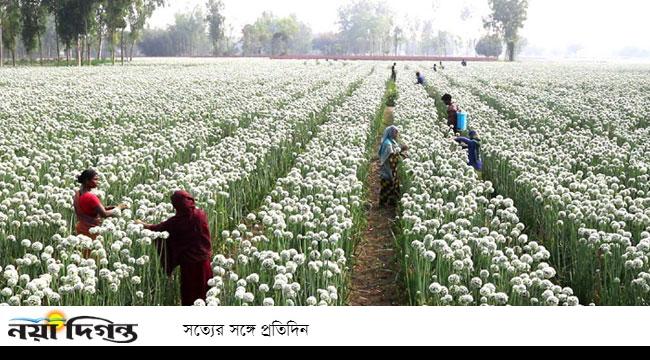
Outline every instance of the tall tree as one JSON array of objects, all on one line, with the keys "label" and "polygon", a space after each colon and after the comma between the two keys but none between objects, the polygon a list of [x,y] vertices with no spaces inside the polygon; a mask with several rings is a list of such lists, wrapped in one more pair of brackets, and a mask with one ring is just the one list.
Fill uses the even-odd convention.
[{"label": "tall tree", "polygon": [[38,47],[40,55],[41,65],[43,61],[42,46],[42,35],[45,33],[47,21],[47,9],[41,0],[22,0],[21,9],[22,31],[22,40],[28,56]]},{"label": "tall tree", "polygon": [[97,55],[96,57],[99,61],[104,59],[103,52],[104,38],[107,32],[107,27],[106,0],[101,0],[98,4],[95,13],[95,33],[97,37]]},{"label": "tall tree", "polygon": [[252,24],[246,25],[243,29],[242,48],[244,55],[259,55],[263,54],[272,55],[281,55],[289,53],[304,53],[311,50],[312,42],[312,31],[309,26],[299,21],[295,15],[282,18],[277,17],[269,12],[265,12]]},{"label": "tall tree", "polygon": [[42,0],[42,3],[49,13],[53,15],[55,25],[54,29],[57,57],[57,61],[60,61],[59,34],[57,30],[59,26],[58,27],[59,19],[59,11],[62,6],[63,0]]},{"label": "tall tree", "polygon": [[3,22],[5,11],[6,5],[4,1],[0,1],[0,67],[4,67],[4,53],[3,34]]},{"label": "tall tree", "polygon": [[224,8],[223,0],[208,0],[207,7],[208,13],[206,18],[208,25],[208,32],[213,49],[213,55],[217,56],[222,52],[221,46],[225,36],[225,16],[222,15]]},{"label": "tall tree", "polygon": [[340,43],[337,34],[333,33],[324,33],[322,34],[318,34],[313,40],[313,49],[319,52],[323,55],[334,55],[341,52]]},{"label": "tall tree", "polygon": [[57,30],[61,39],[66,46],[68,62],[70,57],[69,54],[73,43],[76,43],[77,51],[77,62],[78,66],[82,66],[82,55],[84,47],[82,40],[86,38],[91,28],[97,6],[99,1],[97,0],[64,0],[58,14],[59,21]]},{"label": "tall tree", "polygon": [[524,22],[527,20],[528,0],[489,0],[489,4],[492,12],[484,22],[485,27],[492,30],[502,37],[507,46],[506,50],[509,61],[514,61],[516,52],[516,44],[519,39],[518,32],[524,26]]},{"label": "tall tree", "polygon": [[404,33],[402,29],[398,26],[393,30],[393,36],[394,54],[396,57],[399,53],[399,49],[400,45],[404,40]]},{"label": "tall tree", "polygon": [[422,31],[421,44],[420,49],[421,47],[421,52],[425,55],[431,55],[434,50],[435,46],[435,38],[433,30],[433,21],[430,20],[425,22]]},{"label": "tall tree", "polygon": [[131,0],[104,0],[106,23],[111,49],[111,61],[114,66],[115,62],[115,55],[116,37],[118,30],[123,30],[127,27],[127,23],[126,19],[131,2]]},{"label": "tall tree", "polygon": [[133,54],[135,43],[142,38],[144,28],[148,19],[152,16],[154,12],[158,7],[165,6],[165,0],[134,0],[129,8],[128,21],[130,29],[129,39],[130,43],[129,60],[133,61]]},{"label": "tall tree", "polygon": [[347,53],[361,54],[362,53],[371,54],[379,52],[384,54],[386,45],[390,46],[391,30],[393,23],[394,12],[390,9],[384,1],[370,0],[356,0],[338,9],[338,22],[340,29],[340,36],[343,41]]},{"label": "tall tree", "polygon": [[3,0],[4,8],[2,19],[2,42],[5,48],[12,52],[12,62],[13,66],[16,66],[16,56],[17,38],[21,29],[21,14],[20,5],[18,0]]},{"label": "tall tree", "polygon": [[242,49],[243,55],[257,55],[261,54],[261,46],[258,39],[256,35],[255,26],[251,24],[246,24],[242,29]]},{"label": "tall tree", "polygon": [[206,33],[206,19],[201,7],[197,7],[189,13],[177,13],[175,17],[175,23],[168,28],[169,36],[172,42],[173,52],[179,56],[194,56],[199,54],[203,54],[202,50],[208,41]]}]

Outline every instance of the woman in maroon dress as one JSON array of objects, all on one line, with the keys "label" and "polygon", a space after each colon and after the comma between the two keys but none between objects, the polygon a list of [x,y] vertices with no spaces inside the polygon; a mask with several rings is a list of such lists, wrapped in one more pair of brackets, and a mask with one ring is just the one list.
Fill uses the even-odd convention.
[{"label": "woman in maroon dress", "polygon": [[156,225],[145,225],[146,229],[156,232],[168,232],[169,236],[164,242],[158,244],[162,260],[167,274],[171,276],[176,267],[180,266],[181,272],[182,306],[192,306],[198,298],[205,300],[209,289],[207,283],[212,277],[211,261],[212,251],[211,237],[206,212],[196,208],[195,201],[191,195],[184,191],[177,191],[170,198],[177,215],[160,224]]}]

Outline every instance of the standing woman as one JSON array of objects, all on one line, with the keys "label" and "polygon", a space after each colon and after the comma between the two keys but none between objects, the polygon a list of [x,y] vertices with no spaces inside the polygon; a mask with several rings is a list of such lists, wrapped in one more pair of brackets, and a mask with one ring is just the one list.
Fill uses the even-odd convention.
[{"label": "standing woman", "polygon": [[181,272],[182,306],[193,306],[195,301],[201,299],[205,300],[209,289],[208,282],[213,276],[211,265],[212,251],[211,236],[206,213],[196,207],[195,201],[191,195],[184,191],[176,191],[170,199],[177,214],[161,224],[155,225],[143,225],[146,229],[156,232],[165,232],[170,233],[164,244],[159,243],[159,250],[167,275],[171,276],[176,267],[180,266]]},{"label": "standing woman", "polygon": [[397,204],[400,196],[400,182],[398,174],[398,168],[400,157],[404,157],[408,147],[398,143],[399,133],[398,127],[390,126],[385,131],[382,139],[379,153],[381,169],[380,170],[381,189],[380,196],[380,206],[390,205],[393,206]]},{"label": "standing woman", "polygon": [[[77,235],[83,235],[95,240],[98,236],[95,234],[91,234],[90,229],[101,225],[103,219],[117,216],[120,210],[126,209],[127,205],[119,205],[116,209],[112,207],[105,209],[100,200],[92,191],[98,187],[100,180],[96,170],[89,169],[84,171],[81,175],[77,177],[77,182],[81,184],[80,190],[75,193],[73,200],[73,205],[77,219],[76,230]],[[91,251],[84,251],[84,256],[89,257]]]}]

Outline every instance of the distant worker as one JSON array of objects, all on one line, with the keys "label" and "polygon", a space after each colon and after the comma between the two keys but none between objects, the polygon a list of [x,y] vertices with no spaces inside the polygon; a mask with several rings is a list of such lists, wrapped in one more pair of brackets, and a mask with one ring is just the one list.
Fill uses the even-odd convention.
[{"label": "distant worker", "polygon": [[440,63],[440,68],[441,70],[445,70],[445,68],[441,60]]},{"label": "distant worker", "polygon": [[467,65],[468,65],[466,60],[464,58],[461,63],[461,64],[463,67],[467,67]]},{"label": "distant worker", "polygon": [[475,170],[479,171],[479,172],[483,170],[483,163],[481,159],[480,146],[481,148],[481,141],[476,131],[470,131],[469,138],[461,137],[456,138],[455,141],[461,144],[468,152],[468,165],[472,166]]},{"label": "distant worker", "polygon": [[434,72],[437,72],[438,71],[437,64],[434,64],[433,68]]},{"label": "distant worker", "polygon": [[426,81],[424,77],[420,72],[416,72],[417,82],[418,85],[421,85],[426,86]]},{"label": "distant worker", "polygon": [[397,78],[397,74],[396,69],[397,64],[395,63],[394,63],[391,70],[391,80],[394,82],[396,82]]},{"label": "distant worker", "polygon": [[399,130],[396,126],[391,126],[386,129],[382,138],[381,145],[379,152],[380,164],[380,179],[381,183],[380,200],[380,207],[388,206],[395,206],[400,198],[400,181],[398,171],[399,162],[401,158],[405,157],[408,150],[408,146],[399,144]]},{"label": "distant worker", "polygon": [[171,202],[176,212],[175,216],[160,224],[156,225],[145,224],[140,221],[135,222],[142,225],[145,229],[155,232],[167,232],[170,236],[158,244],[158,249],[161,256],[161,263],[164,267],[167,275],[171,277],[176,268],[180,266],[181,278],[181,301],[183,306],[193,306],[198,299],[205,300],[209,289],[208,282],[213,276],[211,265],[212,251],[212,243],[207,214],[196,207],[194,198],[188,193],[184,191],[176,191],[171,198]]},{"label": "distant worker", "polygon": [[449,94],[445,94],[442,98],[443,103],[447,106],[447,111],[448,121],[447,123],[454,133],[459,133],[458,124],[458,113],[460,112],[460,108],[457,104],[453,102],[453,97]]}]

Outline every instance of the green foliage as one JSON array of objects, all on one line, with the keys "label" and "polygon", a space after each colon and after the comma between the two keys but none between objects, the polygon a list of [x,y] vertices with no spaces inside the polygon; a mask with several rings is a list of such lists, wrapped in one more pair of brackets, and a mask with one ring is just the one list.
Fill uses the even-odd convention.
[{"label": "green foliage", "polygon": [[294,14],[288,17],[280,18],[269,12],[265,12],[252,24],[246,25],[243,30],[242,48],[244,55],[283,55],[291,53],[305,53],[311,50],[312,40],[312,32],[309,26],[299,21]]},{"label": "green foliage", "polygon": [[352,3],[342,7],[338,11],[338,23],[340,27],[340,38],[343,44],[344,51],[348,53],[361,54],[369,54],[384,53],[385,50],[390,51],[393,43],[393,36],[391,36],[395,14],[384,2],[371,0],[356,0]]},{"label": "green foliage", "polygon": [[22,39],[26,50],[29,54],[37,47],[41,36],[46,31],[46,19],[47,9],[42,0],[23,0],[21,8],[22,34]]},{"label": "green foliage", "polygon": [[503,51],[503,42],[501,38],[497,35],[487,35],[480,39],[476,46],[476,51],[478,55],[489,57],[496,57],[500,56]]},{"label": "green foliage", "polygon": [[147,56],[190,56],[203,55],[202,49],[208,48],[208,39],[206,33],[206,18],[203,12],[198,8],[191,12],[176,14],[174,25],[169,26],[167,30],[148,30],[144,32],[143,38],[139,45],[140,50]]},{"label": "green foliage", "polygon": [[157,8],[165,5],[165,0],[133,0],[128,9],[127,21],[128,21],[130,32],[129,36],[132,42],[140,40],[142,33],[147,21],[153,14],[153,13]]},{"label": "green foliage", "polygon": [[20,19],[21,15],[19,0],[4,0],[4,12],[2,15],[2,22],[3,26],[2,39],[3,45],[13,53],[15,52],[16,44],[16,40],[21,30],[21,23]]},{"label": "green foliage", "polygon": [[386,106],[391,107],[395,107],[397,101],[399,97],[399,95],[396,83],[392,81],[390,81],[387,88],[386,99],[387,99],[386,104]]},{"label": "green foliage", "polygon": [[207,6],[208,12],[207,19],[209,36],[212,44],[214,55],[219,55],[222,51],[222,42],[225,36],[225,18],[222,14],[224,10],[224,5],[222,0],[208,0]]},{"label": "green foliage", "polygon": [[69,48],[81,36],[89,34],[90,26],[94,19],[94,15],[99,1],[95,0],[62,0],[58,8],[57,13],[58,22],[57,27],[57,31],[63,43]]},{"label": "green foliage", "polygon": [[514,61],[516,50],[516,44],[519,39],[518,34],[519,30],[524,26],[524,22],[527,20],[528,0],[489,0],[489,4],[492,11],[489,17],[485,20],[484,26],[499,35],[504,39],[507,44],[507,51],[509,60]]}]

